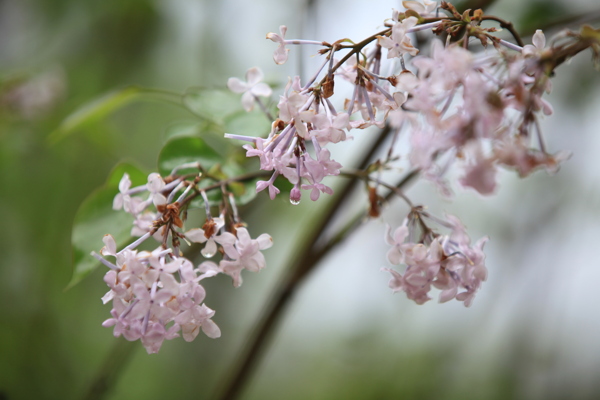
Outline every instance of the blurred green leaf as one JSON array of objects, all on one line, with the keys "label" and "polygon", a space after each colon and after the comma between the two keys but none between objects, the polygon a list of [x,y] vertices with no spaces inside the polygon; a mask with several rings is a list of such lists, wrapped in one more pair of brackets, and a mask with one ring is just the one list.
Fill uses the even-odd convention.
[{"label": "blurred green leaf", "polygon": [[[260,180],[266,179],[261,177],[239,182],[232,182],[227,185],[227,190],[233,193],[236,203],[239,206],[247,204],[257,196],[256,189],[256,183]],[[228,178],[238,177],[246,173],[244,169],[233,161],[229,160],[226,164],[216,166],[211,171],[211,175],[224,180]],[[222,192],[219,190],[213,190],[206,193],[211,206],[217,206],[222,200]],[[190,203],[190,208],[204,208],[204,203],[202,198],[197,198]],[[199,187],[202,188],[214,185],[215,181],[208,179],[199,183]],[[265,172],[265,175],[269,173]]]},{"label": "blurred green leaf", "polygon": [[247,113],[244,109],[228,116],[225,120],[225,132],[229,133],[233,133],[241,135],[254,136],[265,136],[271,131],[271,122],[267,119],[262,111],[256,110]]},{"label": "blurred green leaf", "polygon": [[186,163],[198,162],[206,172],[218,163],[224,163],[224,157],[216,151],[202,139],[198,137],[178,137],[169,141],[163,148],[160,153],[158,161],[158,166],[160,174],[164,176],[168,176],[174,168]]},{"label": "blurred green leaf", "polygon": [[[263,180],[266,178],[258,178],[242,182],[233,182],[228,185],[228,190],[233,193],[236,201],[236,204],[241,206],[246,204],[253,200],[257,195],[256,190],[256,184],[259,180]],[[248,172],[239,165],[231,161],[223,166],[223,171],[230,177],[239,176]],[[271,172],[264,172],[267,174]]]},{"label": "blurred green leaf", "polygon": [[129,104],[135,100],[161,100],[176,104],[182,105],[182,98],[179,94],[158,89],[144,88],[136,86],[129,86],[123,89],[112,91],[89,102],[80,107],[66,118],[63,121],[58,128],[49,135],[48,139],[51,143],[55,143],[82,127],[97,121],[105,117],[109,114]]},{"label": "blurred green leaf", "polygon": [[177,121],[172,123],[166,128],[165,133],[165,138],[167,141],[175,138],[182,137],[197,136],[201,136],[204,131],[208,129],[208,121],[203,121],[199,122],[194,120],[187,121]]},{"label": "blurred green leaf", "polygon": [[571,13],[566,5],[566,3],[554,0],[535,0],[523,4],[523,8],[518,21],[514,24],[518,28],[519,32],[529,32],[532,34],[538,29],[554,21],[558,20]]},{"label": "blurred green leaf", "polygon": [[240,148],[235,141],[224,138],[224,129],[207,120],[201,121],[181,121],[171,124],[166,130],[165,134],[167,141],[182,137],[199,137],[210,147],[218,153],[224,158],[229,158],[236,151],[240,152]]},{"label": "blurred green leaf", "polygon": [[132,216],[123,211],[114,211],[112,207],[114,197],[118,192],[118,184],[124,173],[128,173],[134,186],[144,184],[146,180],[146,174],[133,165],[123,163],[116,166],[109,176],[105,185],[89,195],[79,208],[76,214],[73,226],[71,241],[72,241],[73,261],[74,270],[71,280],[67,286],[66,290],[74,286],[95,269],[100,263],[89,254],[93,251],[99,251],[102,246],[102,237],[109,233],[114,237],[117,244],[124,244],[129,240],[132,223]]},{"label": "blurred green leaf", "polygon": [[[218,151],[202,138],[182,136],[170,140],[160,152],[158,164],[161,175],[166,176],[176,167],[186,163],[199,162],[204,170],[211,176],[219,180],[224,180],[245,174],[246,170],[230,159],[225,158],[222,151]],[[236,182],[228,185],[228,189],[234,194],[237,203],[241,205],[249,202],[256,196],[255,189],[257,178],[246,182]],[[210,203],[214,205],[220,202],[222,197],[220,190],[212,190],[207,193]],[[217,182],[211,179],[203,179],[198,186],[202,188],[213,185]],[[191,208],[204,207],[202,198],[198,198],[191,203]]]},{"label": "blurred green leaf", "polygon": [[132,187],[143,185],[147,183],[147,178],[148,174],[144,173],[143,171],[131,164],[127,163],[120,163],[115,166],[112,170],[106,182],[106,186],[115,188],[119,189],[118,188],[119,183],[125,173],[127,173],[132,183]]},{"label": "blurred green leaf", "polygon": [[242,110],[242,108],[239,95],[224,89],[211,89],[194,87],[188,89],[184,95],[183,100],[184,104],[193,112],[199,116],[216,124],[224,126],[227,117]]}]

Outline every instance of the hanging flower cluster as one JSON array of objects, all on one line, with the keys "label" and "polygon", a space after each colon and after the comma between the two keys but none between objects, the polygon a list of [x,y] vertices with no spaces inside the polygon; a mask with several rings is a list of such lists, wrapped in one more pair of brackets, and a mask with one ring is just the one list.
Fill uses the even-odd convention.
[{"label": "hanging flower cluster", "polygon": [[[431,299],[428,294],[432,287],[442,290],[439,296],[439,302],[446,302],[455,298],[463,302],[466,307],[471,305],[476,292],[487,277],[487,270],[484,264],[483,246],[488,238],[482,238],[473,247],[461,221],[449,214],[445,220],[434,218],[420,208],[414,208],[405,222],[391,234],[391,228],[386,233],[386,242],[393,247],[387,253],[388,261],[395,265],[406,264],[404,276],[393,269],[383,268],[393,274],[389,286],[395,292],[404,291],[408,298],[420,305]],[[427,225],[426,220],[430,220],[451,230],[450,235],[439,235]]]},{"label": "hanging flower cluster", "polygon": [[[284,45],[305,44],[324,46],[319,52],[326,58],[312,78],[302,85],[300,76],[290,79],[277,105],[279,113],[267,138],[226,134],[230,138],[252,142],[244,146],[248,157],[259,157],[261,170],[273,171],[272,179],[257,184],[257,190],[269,189],[271,199],[280,193],[273,181],[281,174],[295,186],[289,197],[296,204],[300,199],[302,189],[311,191],[311,200],[318,200],[320,193],[334,193],[322,180],[327,176],[338,175],[342,166],[331,158],[327,146],[351,139],[348,130],[388,125],[410,136],[409,162],[426,178],[437,184],[444,194],[450,194],[450,186],[444,177],[452,163],[458,162],[464,168],[459,183],[487,196],[496,190],[496,170],[501,166],[516,170],[522,178],[540,167],[552,172],[569,156],[569,152],[548,153],[538,122],[542,115],[551,115],[552,107],[542,96],[551,90],[549,73],[565,52],[578,50],[576,38],[559,46],[545,47],[545,37],[540,30],[534,36],[534,44],[523,47],[501,40],[492,34],[497,30],[478,26],[486,17],[479,9],[471,16],[458,14],[452,5],[442,2],[442,8],[453,16],[435,17],[436,3],[405,1],[406,13],[394,12],[388,29],[353,45],[317,41],[284,39],[286,28],[281,26],[281,35],[271,33],[266,37],[280,44],[274,57],[278,64],[286,61],[288,49]],[[431,41],[429,56],[419,55],[420,50],[413,45],[410,35],[418,31],[431,31],[446,38],[446,44],[437,39]],[[334,92],[336,78],[346,80],[354,86],[351,97],[342,102],[343,107],[336,107],[330,99]],[[244,88],[243,104],[246,109],[257,82],[239,86],[237,78],[230,78],[230,88],[238,93]],[[485,51],[475,52],[469,50],[477,42],[485,46]],[[347,52],[339,61],[334,58],[339,51]],[[252,68],[247,74],[255,78],[257,69]],[[455,40],[457,34],[464,31],[463,36]],[[262,86],[259,95],[267,95]],[[369,51],[367,44],[375,44]]]},{"label": "hanging flower cluster", "polygon": [[[179,336],[180,331],[185,341],[192,341],[201,329],[208,337],[217,338],[221,333],[219,327],[211,319],[215,312],[204,304],[206,292],[199,282],[222,273],[232,277],[234,286],[238,287],[242,284],[241,272],[245,269],[256,273],[267,265],[261,251],[271,247],[273,241],[269,235],[263,234],[254,240],[239,219],[233,195],[224,193],[220,216],[212,218],[209,200],[205,191],[198,188],[199,175],[190,180],[188,176],[178,176],[176,170],[169,176],[168,183],[157,173],[150,174],[146,185],[132,188],[129,176],[125,174],[119,184],[119,192],[114,199],[113,208],[117,210],[122,209],[131,214],[134,219],[131,235],[140,237],[119,251],[112,235],[104,236],[104,245],[99,254],[91,254],[110,269],[103,278],[111,290],[102,298],[104,303],[112,302],[111,318],[102,323],[104,327],[114,326],[114,336],[122,335],[128,340],[141,340],[148,353],[157,353],[164,340],[169,340]],[[203,198],[206,210],[206,220],[202,227],[184,231],[182,212],[194,198],[199,196]],[[180,240],[203,244],[202,255],[207,260],[196,266],[189,260],[181,255]],[[137,251],[136,248],[152,237],[161,244],[153,251]],[[219,264],[208,260],[217,254],[222,255]]]},{"label": "hanging flower cluster", "polygon": [[[369,183],[370,215],[377,216],[378,188],[389,189],[394,185],[385,184],[377,178],[382,170],[394,169],[395,138],[408,134],[410,146],[405,156],[414,172],[435,184],[443,195],[452,196],[452,186],[447,177],[450,167],[457,163],[463,171],[457,182],[484,195],[492,195],[497,187],[496,176],[499,167],[513,169],[523,178],[539,168],[553,173],[570,155],[569,151],[548,152],[539,124],[540,117],[552,115],[552,107],[542,96],[551,90],[550,78],[554,69],[569,57],[589,47],[599,55],[598,32],[587,27],[579,34],[562,34],[562,41],[547,47],[544,34],[538,30],[533,38],[533,45],[524,45],[515,31],[511,31],[518,45],[496,37],[497,28],[482,28],[481,23],[487,20],[508,24],[479,10],[460,13],[449,2],[403,1],[404,12],[394,11],[384,30],[356,43],[285,39],[286,27],[280,26],[280,34],[270,33],[266,37],[278,44],[273,57],[278,65],[287,60],[290,45],[317,45],[324,60],[311,78],[302,83],[299,76],[290,79],[277,104],[278,114],[266,138],[227,134],[228,138],[246,141],[247,157],[259,157],[261,170],[273,171],[271,179],[257,183],[257,192],[268,188],[271,200],[280,194],[274,180],[281,175],[294,185],[289,195],[293,205],[300,201],[303,190],[310,190],[310,199],[316,201],[321,193],[332,194],[333,190],[323,182],[324,177],[339,175],[343,166],[332,159],[327,147],[351,139],[350,130],[389,126],[396,134],[385,160],[379,160],[360,174]],[[395,245],[389,260],[393,264],[407,264],[404,276],[391,269],[393,291],[402,290],[419,304],[429,299],[427,295],[431,286],[442,289],[441,302],[456,298],[468,306],[486,275],[482,252],[483,240],[472,248],[459,220],[451,216],[444,224],[453,226],[450,236],[436,235],[424,225],[423,218],[426,214],[417,210],[403,193],[394,189],[411,207],[409,224],[399,228],[388,242]],[[414,44],[415,32],[432,32],[443,40],[432,38],[427,56]],[[340,78],[354,86],[350,96],[333,103],[335,83]],[[421,240],[404,242],[407,237],[412,237],[410,221],[420,220]],[[248,84],[242,101],[246,104],[252,85]],[[238,93],[237,86],[229,86]]]}]

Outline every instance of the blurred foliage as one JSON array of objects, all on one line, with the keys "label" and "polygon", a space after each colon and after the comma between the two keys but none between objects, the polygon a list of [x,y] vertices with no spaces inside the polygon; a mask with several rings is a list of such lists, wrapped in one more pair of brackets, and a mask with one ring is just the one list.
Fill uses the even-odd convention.
[{"label": "blurred foliage", "polygon": [[[151,102],[129,102],[133,85],[156,86],[166,76],[180,77],[181,88],[206,83],[204,77],[221,76],[231,54],[217,45],[219,37],[207,35],[201,66],[211,69],[191,83],[178,59],[168,60],[168,70],[157,59],[161,46],[171,46],[169,35],[175,28],[164,15],[171,2],[148,0],[77,1],[73,0],[0,0],[0,205],[4,211],[0,242],[3,261],[0,270],[0,399],[77,399],[88,393],[103,365],[115,343],[112,333],[99,324],[110,315],[99,299],[107,291],[98,270],[69,291],[63,291],[73,275],[71,237],[79,232],[70,228],[80,217],[76,212],[111,175],[108,185],[113,193],[118,177],[110,172],[121,161],[131,156],[143,171],[155,170],[161,148],[166,141],[185,141],[209,131],[214,134],[202,137],[210,147],[229,155],[233,144],[224,144],[219,135],[226,131],[247,134],[269,131],[269,123],[258,111],[242,115],[238,98],[222,92],[207,92],[215,88],[191,89],[182,95],[180,105]],[[396,338],[380,338],[380,331],[344,340],[333,334],[330,342],[317,343],[308,351],[300,342],[279,342],[250,387],[246,398],[349,399],[505,399],[522,397],[527,364],[533,369],[553,364],[556,349],[531,350],[532,337],[507,338],[494,359],[478,360],[487,374],[463,366],[463,348],[478,338],[445,339],[441,331],[438,345],[409,347]],[[207,286],[225,336],[217,341],[199,337],[192,345],[181,340],[166,344],[160,354],[150,358],[136,342],[132,359],[119,376],[106,380],[115,384],[109,393],[111,399],[154,398],[205,398],[233,358],[249,326],[237,322],[252,320],[253,312],[239,309],[241,304],[254,305],[269,288],[257,284],[257,294],[235,291],[227,280],[217,278]],[[566,2],[523,3],[524,13],[518,24],[526,29],[565,11]],[[597,399],[600,388],[574,393],[552,386],[535,398]],[[66,117],[108,92],[111,96],[70,120]],[[102,248],[101,234],[95,246],[87,237],[78,260],[91,248]],[[64,139],[50,144],[50,133],[61,131]],[[257,218],[274,219],[258,205]],[[219,6],[217,2],[201,1],[207,11]],[[228,167],[235,169],[245,160],[237,160]],[[104,230],[103,225],[91,222],[93,229]],[[244,211],[251,216],[254,211],[249,205]],[[236,26],[231,34],[240,34],[241,28]],[[542,354],[541,360],[533,361],[536,354]],[[104,197],[106,207],[110,193]]]},{"label": "blurred foliage", "polygon": [[121,210],[117,212],[113,210],[113,200],[118,191],[119,181],[126,172],[129,176],[133,187],[145,184],[147,180],[147,175],[137,168],[131,165],[121,163],[113,169],[105,185],[90,194],[79,207],[73,223],[72,237],[73,257],[73,277],[66,288],[70,288],[79,282],[100,264],[95,258],[89,257],[92,251],[98,252],[98,238],[110,233],[120,248],[130,242],[131,216]]},{"label": "blurred foliage", "polygon": [[549,23],[562,18],[567,15],[569,15],[568,5],[559,1],[554,0],[546,1],[535,0],[527,2],[521,13],[519,20],[514,22],[520,33],[521,32],[532,34],[535,30],[548,25]]}]

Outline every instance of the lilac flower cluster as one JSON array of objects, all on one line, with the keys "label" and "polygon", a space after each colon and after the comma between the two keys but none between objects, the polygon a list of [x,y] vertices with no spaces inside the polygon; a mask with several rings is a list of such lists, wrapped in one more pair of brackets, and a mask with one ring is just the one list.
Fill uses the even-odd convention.
[{"label": "lilac flower cluster", "polygon": [[[404,291],[408,298],[420,305],[431,299],[428,295],[432,287],[442,290],[439,297],[440,303],[455,299],[463,302],[466,307],[471,305],[476,292],[487,277],[487,270],[484,263],[483,247],[488,238],[482,238],[473,247],[461,222],[456,217],[448,215],[445,221],[432,217],[421,209],[415,208],[402,225],[396,229],[392,235],[389,226],[385,238],[387,243],[392,246],[387,254],[388,261],[394,265],[406,264],[406,269],[403,275],[393,269],[387,268],[382,269],[390,272],[392,276],[388,286],[395,292]],[[452,231],[449,235],[441,235],[429,228],[425,222],[428,218]]]},{"label": "lilac flower cluster", "polygon": [[[272,239],[266,233],[253,240],[238,218],[233,196],[228,196],[228,205],[223,205],[221,216],[213,219],[206,194],[195,186],[196,180],[187,180],[172,173],[169,184],[157,173],[149,174],[147,185],[131,188],[130,178],[126,173],[119,183],[119,191],[114,200],[113,206],[115,210],[123,209],[135,218],[130,235],[140,237],[119,251],[114,238],[110,234],[104,237],[104,245],[99,254],[91,254],[110,269],[103,278],[110,289],[102,299],[105,304],[112,301],[111,317],[102,324],[106,327],[114,326],[115,337],[123,335],[129,341],[140,339],[149,354],[158,352],[164,340],[169,340],[179,336],[180,331],[185,341],[193,341],[201,329],[208,337],[217,338],[221,333],[219,327],[211,319],[215,312],[203,303],[206,293],[199,281],[222,273],[231,276],[236,287],[242,284],[241,271],[245,269],[256,273],[267,265],[261,251],[271,247]],[[206,221],[202,227],[184,231],[184,222],[181,218],[181,210],[198,194],[203,195],[206,208]],[[180,254],[180,240],[204,244],[201,255],[208,260],[217,254],[222,256],[218,264],[211,261],[205,261],[196,266]],[[162,244],[153,251],[137,251],[136,248],[151,237]],[[226,209],[232,210],[231,215],[227,214]],[[143,197],[139,195],[145,192],[149,194]],[[168,247],[170,237],[172,248]]]},{"label": "lilac flower cluster", "polygon": [[[479,53],[468,51],[468,37],[461,42],[445,44],[434,38],[429,56],[416,55],[421,51],[411,42],[410,33],[429,30],[441,34],[448,30],[449,18],[439,18],[435,22],[419,23],[426,17],[431,17],[438,6],[432,2],[405,1],[404,5],[412,14],[394,12],[391,28],[367,40],[376,44],[370,52],[361,47],[313,41],[283,39],[287,28],[281,26],[281,35],[271,33],[266,37],[280,44],[274,56],[277,63],[283,63],[287,57],[286,44],[317,44],[325,47],[319,52],[327,57],[313,77],[303,84],[298,76],[289,81],[277,105],[279,114],[266,138],[226,134],[229,138],[250,141],[253,145],[244,145],[248,157],[259,157],[261,169],[274,172],[271,179],[257,184],[258,192],[268,188],[270,197],[274,198],[280,191],[274,184],[275,178],[281,174],[295,186],[289,197],[296,204],[301,198],[300,189],[311,190],[311,199],[316,201],[321,193],[332,194],[332,189],[322,183],[323,177],[339,174],[342,165],[331,159],[326,146],[348,140],[348,131],[389,124],[400,132],[409,133],[411,146],[407,157],[411,165],[421,171],[422,176],[438,185],[442,193],[449,195],[451,190],[445,176],[451,164],[459,160],[465,172],[458,182],[485,195],[492,194],[496,188],[496,173],[499,166],[515,169],[522,178],[540,167],[552,172],[570,155],[565,151],[552,155],[546,151],[538,121],[541,115],[550,115],[553,107],[541,96],[551,89],[543,58],[547,58],[544,34],[539,30],[534,36],[534,44],[522,48],[492,36],[493,29],[480,29],[481,42],[491,41],[495,47]],[[248,109],[250,99],[271,95],[257,78],[263,75],[256,67],[248,72],[249,80],[246,85],[236,78],[230,78],[230,90],[243,94],[244,107]],[[337,109],[330,100],[336,78],[344,79],[354,85],[352,96],[343,102],[343,110]],[[334,53],[343,50],[350,50],[340,61],[335,62]],[[384,48],[391,62],[383,66],[382,53]],[[537,137],[537,149],[531,142]],[[422,12],[420,19],[413,14]],[[314,156],[308,151],[311,144]]]},{"label": "lilac flower cluster", "polygon": [[[549,153],[539,126],[539,119],[552,113],[552,107],[542,96],[551,90],[550,77],[554,68],[564,60],[564,53],[576,53],[585,48],[576,43],[583,38],[572,33],[573,41],[547,48],[544,33],[538,30],[533,37],[533,45],[517,45],[495,36],[496,28],[483,28],[480,22],[499,19],[485,15],[482,10],[459,12],[448,2],[418,1],[403,1],[404,12],[394,11],[384,30],[354,44],[346,39],[332,43],[310,40],[286,39],[287,28],[281,25],[279,34],[269,33],[266,37],[279,45],[272,56],[278,65],[286,62],[290,45],[317,45],[324,60],[312,77],[303,82],[299,76],[290,78],[277,104],[278,113],[266,138],[226,134],[228,138],[251,142],[243,146],[248,157],[259,157],[261,170],[273,171],[271,179],[257,183],[257,192],[267,189],[272,200],[281,192],[274,184],[277,177],[282,176],[294,185],[289,200],[296,205],[301,199],[301,190],[310,190],[310,199],[316,201],[321,193],[332,194],[333,190],[322,182],[325,177],[341,174],[342,165],[332,159],[328,146],[348,140],[352,129],[390,126],[396,135],[386,156],[360,173],[360,178],[367,180],[372,211],[378,197],[377,188],[393,189],[379,179],[381,171],[398,168],[392,164],[399,159],[407,160],[412,170],[431,182],[448,198],[453,194],[447,171],[456,163],[464,170],[457,182],[484,195],[493,194],[497,187],[496,178],[498,167],[513,169],[523,178],[541,167],[553,173],[569,156],[568,152]],[[454,217],[447,217],[453,232],[448,236],[432,235],[431,231],[420,241],[403,241],[410,236],[409,226],[400,227],[388,242],[394,244],[395,254],[387,258],[394,264],[404,263],[408,266],[404,276],[392,270],[394,291],[403,290],[418,303],[425,302],[431,285],[442,289],[441,302],[456,298],[468,306],[486,274],[483,263],[482,240],[472,247],[459,221]],[[261,71],[252,67],[244,84],[238,78],[230,78],[228,85],[232,91],[243,94],[242,101],[246,110],[252,98],[266,109],[259,97],[270,97],[270,93],[264,85]],[[445,38],[445,42],[435,38],[431,40],[429,55],[421,55],[422,50],[414,45],[414,33],[428,31]],[[351,95],[336,104],[332,100],[338,79],[348,81],[353,87]],[[393,156],[399,135],[408,135],[409,148],[404,157]],[[392,190],[411,206],[411,215],[422,216],[399,188]],[[518,43],[522,42],[516,33],[511,31]],[[379,216],[379,211],[373,211],[370,216]]]}]

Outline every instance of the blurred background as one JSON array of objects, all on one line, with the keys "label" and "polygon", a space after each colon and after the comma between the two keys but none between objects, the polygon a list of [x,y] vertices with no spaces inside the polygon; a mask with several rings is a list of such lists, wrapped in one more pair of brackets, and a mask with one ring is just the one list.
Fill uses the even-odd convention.
[{"label": "blurred background", "polygon": [[[166,342],[158,355],[147,355],[140,343],[119,346],[110,329],[100,327],[110,311],[99,299],[107,290],[100,268],[71,290],[64,290],[72,275],[71,226],[78,206],[94,189],[103,184],[113,165],[126,159],[149,171],[155,170],[157,155],[173,125],[194,122],[194,114],[161,102],[136,102],[91,123],[55,143],[47,138],[80,105],[110,91],[132,84],[181,92],[192,86],[224,88],[228,76],[243,77],[248,67],[261,66],[269,82],[283,84],[291,74],[310,74],[312,50],[292,48],[290,62],[278,68],[271,59],[275,44],[264,39],[267,32],[277,32],[280,24],[289,26],[288,37],[332,41],[345,37],[359,40],[373,33],[401,2],[345,0],[240,1],[180,0],[0,0],[0,205],[2,212],[0,235],[0,399],[83,399],[100,370],[114,372],[105,399],[168,398],[208,398],[235,358],[304,233],[319,217],[319,203],[292,207],[284,197],[270,202],[264,193],[241,211],[254,236],[268,231],[277,245],[266,252],[268,267],[259,274],[245,274],[243,287],[235,290],[225,275],[206,282],[207,305],[218,311],[214,319],[224,334],[216,341],[201,335],[191,344],[179,339]],[[441,200],[429,183],[418,183],[408,192],[414,202],[427,204],[434,213],[451,212],[464,220],[472,237],[491,236],[486,248],[489,278],[469,310],[458,303],[416,305],[387,287],[388,275],[378,270],[386,265],[383,219],[369,222],[321,263],[296,295],[242,399],[600,399],[600,319],[598,241],[600,234],[600,172],[596,151],[600,150],[600,74],[593,69],[588,51],[559,68],[550,99],[556,113],[542,122],[551,152],[569,148],[574,154],[555,177],[540,171],[522,181],[512,172],[502,172],[499,193],[489,199],[458,189],[454,202]],[[534,29],[573,16],[599,17],[597,0],[497,1],[486,11],[514,22],[518,31],[533,33]],[[360,131],[355,141],[338,146],[332,157],[349,160],[360,151]],[[382,215],[393,227],[401,223],[407,211],[402,204],[392,203]],[[365,207],[364,198],[358,195],[355,210]]]}]

